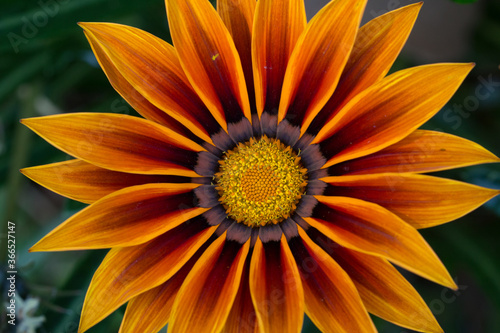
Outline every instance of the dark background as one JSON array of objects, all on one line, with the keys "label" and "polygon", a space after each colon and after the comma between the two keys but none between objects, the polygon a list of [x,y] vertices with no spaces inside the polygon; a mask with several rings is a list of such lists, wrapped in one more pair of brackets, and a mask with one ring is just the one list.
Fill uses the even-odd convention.
[{"label": "dark background", "polygon": [[[42,0],[38,1],[0,1],[0,209],[2,266],[5,261],[5,229],[8,220],[16,223],[17,267],[17,289],[22,298],[35,298],[33,316],[45,315],[46,321],[37,332],[76,332],[83,299],[92,275],[106,251],[89,251],[58,253],[27,253],[28,248],[52,229],[85,205],[55,195],[19,174],[19,168],[66,160],[68,156],[54,148],[18,123],[20,118],[68,112],[91,111],[136,114],[111,87],[97,63],[81,30],[75,23],[82,21],[105,21],[132,25],[170,41],[164,5],[161,0]],[[500,0],[480,0],[473,3],[461,4],[448,0],[434,0],[425,2],[411,36],[392,70],[436,62],[475,62],[476,66],[450,102],[424,127],[461,136],[477,142],[500,156]],[[449,224],[421,231],[456,280],[461,290],[455,293],[410,274],[405,274],[424,298],[446,332],[500,332],[500,201],[498,197],[467,216]],[[485,165],[438,173],[439,175],[493,188],[500,188],[500,165]],[[404,0],[369,0],[364,22],[388,11],[412,3]],[[117,332],[124,309],[122,308],[89,332]],[[374,318],[380,332],[404,333],[409,331]],[[309,18],[328,1],[324,0],[305,0]],[[311,322],[306,320],[303,332],[317,332]],[[6,315],[2,313],[0,331],[4,329]],[[3,289],[7,278],[1,275]]]}]

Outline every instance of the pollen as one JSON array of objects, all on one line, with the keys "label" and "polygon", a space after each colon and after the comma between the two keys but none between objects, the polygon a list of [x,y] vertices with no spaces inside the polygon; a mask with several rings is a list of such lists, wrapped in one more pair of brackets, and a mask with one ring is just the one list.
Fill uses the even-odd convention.
[{"label": "pollen", "polygon": [[307,170],[302,167],[301,159],[293,150],[276,139],[270,139],[265,136],[259,139],[253,138],[225,153],[219,162],[219,170],[215,175],[220,201],[226,210],[228,217],[252,227],[263,226],[269,224],[276,224],[287,218],[294,212],[307,184]]}]

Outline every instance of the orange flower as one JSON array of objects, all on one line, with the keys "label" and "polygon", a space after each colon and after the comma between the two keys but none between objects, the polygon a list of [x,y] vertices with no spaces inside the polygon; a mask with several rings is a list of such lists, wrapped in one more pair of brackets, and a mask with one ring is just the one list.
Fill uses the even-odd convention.
[{"label": "orange flower", "polygon": [[409,34],[422,3],[414,4],[385,14],[358,28],[366,0],[332,0],[307,24],[302,0],[219,0],[217,12],[207,0],[168,0],[166,5],[174,47],[140,29],[109,23],[81,23],[97,59],[115,89],[146,119],[123,115],[91,113],[69,114],[27,119],[22,122],[56,147],[73,156],[75,160],[24,169],[23,173],[54,192],[91,205],[74,215],[33,246],[32,251],[46,251],[112,248],[92,279],[82,311],[80,331],[85,331],[128,301],[120,332],[155,332],[168,324],[169,332],[300,332],[304,311],[323,332],[374,332],[368,312],[404,327],[429,332],[442,331],[423,300],[392,263],[446,287],[457,288],[453,280],[417,229],[447,223],[473,210],[500,192],[422,173],[498,161],[497,157],[473,142],[447,134],[416,129],[441,109],[474,65],[470,64],[439,64],[416,67],[386,75]]}]

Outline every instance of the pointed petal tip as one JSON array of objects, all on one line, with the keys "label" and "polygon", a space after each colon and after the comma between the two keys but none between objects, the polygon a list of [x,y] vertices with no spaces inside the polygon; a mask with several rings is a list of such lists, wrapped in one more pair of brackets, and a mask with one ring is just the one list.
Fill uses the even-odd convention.
[{"label": "pointed petal tip", "polygon": [[448,282],[450,284],[445,286],[455,291],[458,291],[459,288],[458,287],[454,280],[452,280]]},{"label": "pointed petal tip", "polygon": [[424,3],[425,2],[422,1],[415,3],[407,5],[407,6],[400,8],[401,10],[406,9],[410,10],[414,10],[418,13],[419,12],[421,8]]},{"label": "pointed petal tip", "polygon": [[40,239],[39,241],[29,248],[28,252],[30,253],[41,252],[51,252],[62,251],[66,251],[66,249],[52,248],[48,247],[43,244],[44,242],[44,238]]},{"label": "pointed petal tip", "polygon": [[104,24],[107,24],[103,22],[79,22],[76,24],[82,28],[82,29],[86,30],[90,30],[92,27],[93,26]]},{"label": "pointed petal tip", "polygon": [[464,63],[458,64],[456,65],[461,65],[461,67],[464,67],[465,75],[467,75],[476,65],[476,63],[474,62],[470,62],[468,63]]},{"label": "pointed petal tip", "polygon": [[99,22],[78,22],[77,24],[79,27],[83,29],[84,33],[88,36],[88,33],[92,33],[93,28],[99,25],[103,25],[107,23]]},{"label": "pointed petal tip", "polygon": [[423,1],[419,1],[421,2],[414,3],[407,6],[405,7],[408,8],[410,10],[414,10],[416,13],[418,15],[424,3]]},{"label": "pointed petal tip", "polygon": [[43,238],[36,243],[30,248],[29,248],[28,252],[30,253],[39,252],[48,252],[52,251],[52,250],[44,248],[43,246],[40,246],[40,244],[43,240]]},{"label": "pointed petal tip", "polygon": [[20,119],[20,123],[32,130],[33,130],[33,126],[37,124],[46,117],[51,117],[49,116],[43,116],[41,117],[33,117]]}]

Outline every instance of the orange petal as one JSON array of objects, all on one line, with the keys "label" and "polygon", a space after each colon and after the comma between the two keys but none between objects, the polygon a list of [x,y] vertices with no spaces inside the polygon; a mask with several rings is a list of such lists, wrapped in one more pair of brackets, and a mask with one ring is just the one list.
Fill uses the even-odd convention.
[{"label": "orange petal", "polygon": [[[193,133],[186,127],[178,121],[169,115],[173,113],[172,109],[163,110],[157,107],[153,104],[127,81],[127,80],[120,72],[89,29],[85,33],[91,46],[96,58],[111,84],[118,93],[140,114],[145,118],[166,126],[174,131],[191,139],[196,139]],[[204,140],[209,138],[205,129],[203,127],[195,132]],[[119,25],[109,24],[111,28],[123,28]],[[182,114],[174,114],[179,119],[185,119]],[[164,103],[170,101],[170,97],[160,100]],[[102,26],[107,28],[108,24],[96,24],[97,27]],[[161,93],[162,89],[157,89],[154,93]],[[184,110],[180,106],[174,110]],[[88,24],[92,28],[94,24]],[[128,71],[132,67],[127,67]],[[200,105],[204,104],[200,100]],[[145,86],[146,89],[151,86]],[[208,110],[204,110],[209,114]],[[219,125],[213,120],[217,126]],[[84,26],[87,24],[80,24]]]},{"label": "orange petal", "polygon": [[259,328],[256,313],[252,301],[249,286],[249,275],[250,257],[248,257],[243,270],[242,277],[238,292],[222,332],[225,333],[255,333],[259,332]]},{"label": "orange petal", "polygon": [[346,273],[332,258],[310,239],[303,230],[299,228],[300,237],[290,239],[290,245],[299,269],[304,290],[305,304],[306,313],[322,332],[343,332],[347,333],[356,332],[377,332],[350,277]]},{"label": "orange petal", "polygon": [[175,301],[171,315],[171,321],[169,325],[169,332],[220,332],[228,316],[239,287],[243,269],[249,249],[250,242],[248,240],[243,246],[233,241],[227,241],[224,234],[214,241],[196,263],[183,284]]},{"label": "orange petal", "polygon": [[241,60],[243,70],[247,87],[250,104],[253,112],[255,112],[255,93],[253,75],[251,50],[252,32],[253,23],[256,4],[256,0],[219,0],[217,3],[217,10],[222,20],[225,24],[232,37]]},{"label": "orange petal", "polygon": [[348,59],[360,22],[367,0],[334,0],[320,10],[308,24],[305,30],[300,37],[290,58],[285,75],[278,116],[278,121],[284,120],[285,116],[296,125],[301,126],[302,134],[316,115],[327,102],[335,89],[343,69]]},{"label": "orange petal", "polygon": [[309,224],[339,244],[350,249],[385,258],[406,269],[427,279],[448,287],[457,288],[446,269],[436,255],[417,230],[381,206],[354,198],[342,197],[316,196],[320,203],[314,210],[313,217],[305,219]]},{"label": "orange petal", "polygon": [[382,174],[351,176],[328,177],[321,179],[332,186],[326,189],[324,195],[348,196],[379,204],[397,215],[416,228],[426,228],[452,221],[470,212],[500,193],[500,191],[481,187],[453,180],[424,175],[408,174],[387,173]]},{"label": "orange petal", "polygon": [[406,328],[426,332],[443,332],[427,305],[410,283],[385,259],[365,254],[345,248],[335,243],[315,229],[309,229],[307,233],[337,262],[353,281],[368,311],[386,320]]},{"label": "orange petal", "polygon": [[185,183],[190,182],[190,178],[175,176],[153,175],[145,175],[125,173],[113,171],[101,168],[80,160],[75,159],[67,161],[27,168],[20,170],[23,174],[39,184],[55,192],[68,198],[86,203],[92,203],[111,193],[126,187],[151,183],[177,183],[181,182]]},{"label": "orange petal", "polygon": [[120,333],[133,332],[158,332],[168,323],[173,305],[177,294],[186,277],[196,262],[209,245],[209,241],[204,243],[184,266],[168,280],[162,284],[158,286],[140,294],[129,301],[120,329]]},{"label": "orange petal", "polygon": [[444,133],[424,130],[417,130],[397,143],[373,154],[356,159],[347,161],[331,166],[328,171],[330,175],[355,174],[369,174],[395,172],[400,173],[431,172],[486,163],[500,162],[500,159],[490,152],[474,142],[452,135]]},{"label": "orange petal", "polygon": [[185,223],[147,243],[137,246],[122,248],[114,248],[107,255],[95,273],[88,289],[82,311],[80,322],[80,330],[85,331],[99,322],[127,301],[140,294],[163,283],[172,277],[210,237],[217,227],[206,228],[208,225],[204,222],[202,217]]},{"label": "orange petal", "polygon": [[120,329],[120,333],[131,332],[158,332],[168,323],[173,303],[180,287],[184,281],[185,277],[189,271],[184,269],[185,265],[182,269],[166,282],[137,296],[129,301],[125,313]]},{"label": "orange petal", "polygon": [[407,39],[416,19],[422,3],[416,3],[387,13],[371,20],[359,29],[355,42],[336,89],[329,101],[312,122],[311,129],[317,131],[328,121],[353,97],[384,77],[388,72]]},{"label": "orange petal", "polygon": [[143,115],[154,120],[171,126],[172,122],[165,115],[173,118],[185,126],[192,132],[207,142],[211,141],[209,136],[218,130],[217,123],[193,89],[183,71],[179,61],[174,47],[162,40],[146,32],[139,29],[123,25],[107,23],[80,23],[84,30],[97,58],[111,83],[122,96]]},{"label": "orange petal", "polygon": [[322,152],[328,152],[326,167],[351,159],[371,154],[399,141],[415,130],[439,111],[453,94],[473,66],[472,64],[436,64],[411,68],[397,72],[387,77],[356,96],[330,121],[320,131],[312,143],[321,142]]},{"label": "orange petal", "polygon": [[97,113],[75,113],[33,118],[23,119],[22,123],[59,149],[71,155],[100,167],[116,171],[144,174],[176,175],[193,177],[200,176],[191,169],[193,169],[197,159],[197,152],[204,150],[201,146],[166,128],[153,122],[141,118],[124,115]]},{"label": "orange petal", "polygon": [[146,242],[192,218],[208,210],[204,208],[192,207],[194,196],[192,190],[200,185],[194,184],[145,184],[126,188],[115,192],[99,200],[71,217],[52,231],[30,249],[30,251],[56,251],[103,248],[109,248],[117,246],[128,246],[140,244]]},{"label": "orange petal", "polygon": [[280,243],[272,241],[263,244],[259,238],[255,245],[251,260],[249,281],[252,300],[256,311],[261,332],[300,332],[302,327],[304,310],[304,296],[298,269],[287,242],[283,235]]},{"label": "orange petal", "polygon": [[230,34],[210,2],[205,0],[167,0],[166,4],[170,30],[173,42],[184,70],[193,87],[223,128],[227,129],[225,122],[232,123],[239,122],[243,116],[251,120],[249,101],[244,75],[239,55]]},{"label": "orange petal", "polygon": [[259,118],[264,110],[273,114],[277,114],[286,69],[291,54],[300,35],[304,30],[307,24],[304,4],[303,0],[258,0],[254,20],[252,39],[252,54],[257,110]]}]

